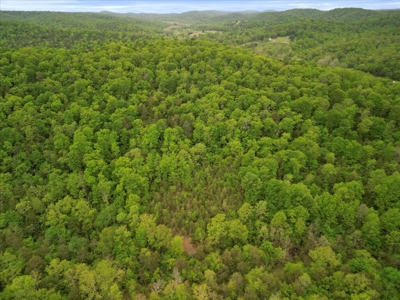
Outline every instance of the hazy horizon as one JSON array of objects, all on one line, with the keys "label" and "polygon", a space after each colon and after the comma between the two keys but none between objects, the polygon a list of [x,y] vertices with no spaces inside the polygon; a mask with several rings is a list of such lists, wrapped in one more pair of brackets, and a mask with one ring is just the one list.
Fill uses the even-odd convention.
[{"label": "hazy horizon", "polygon": [[37,11],[85,12],[100,12],[105,10],[117,13],[181,13],[191,11],[202,11],[213,10],[229,12],[248,11],[259,11],[274,10],[279,11],[300,8],[307,8],[323,10],[329,10],[337,8],[353,7],[378,10],[387,9],[400,9],[400,0],[384,1],[369,0],[363,1],[355,0],[345,1],[341,0],[327,1],[306,0],[276,1],[263,1],[259,0],[241,1],[234,0],[230,1],[224,0],[218,0],[214,1],[206,0],[200,1],[196,0],[192,1],[179,0],[171,1],[154,0],[148,1],[139,1],[117,0],[113,1],[97,0],[57,0],[41,1],[19,0],[1,0],[0,5],[0,10]]}]

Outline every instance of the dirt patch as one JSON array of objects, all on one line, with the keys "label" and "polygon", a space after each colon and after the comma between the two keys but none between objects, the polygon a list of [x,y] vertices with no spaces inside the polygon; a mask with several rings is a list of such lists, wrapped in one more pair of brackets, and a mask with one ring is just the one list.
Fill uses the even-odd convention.
[{"label": "dirt patch", "polygon": [[184,251],[184,253],[187,254],[192,255],[196,253],[196,248],[194,244],[192,243],[192,239],[189,237],[185,237],[184,235],[182,244]]}]

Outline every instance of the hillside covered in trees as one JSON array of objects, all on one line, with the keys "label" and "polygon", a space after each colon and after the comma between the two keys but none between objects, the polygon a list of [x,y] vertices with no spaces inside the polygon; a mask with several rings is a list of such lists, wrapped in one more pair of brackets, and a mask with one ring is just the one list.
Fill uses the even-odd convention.
[{"label": "hillside covered in trees", "polygon": [[[325,12],[309,10],[240,14],[194,13],[179,22],[179,16],[151,16],[96,14],[1,12],[0,57],[0,299],[379,299],[400,299],[400,84],[392,80],[398,76],[398,13],[348,9]],[[374,34],[381,37],[379,45],[363,42]],[[331,44],[344,51],[337,62]],[[348,63],[352,58],[363,61],[365,68]],[[384,72],[377,74],[374,63],[387,66]],[[286,49],[285,56],[279,56],[275,47]],[[252,46],[248,44],[262,40],[262,45]],[[357,41],[366,48],[354,47]]]},{"label": "hillside covered in trees", "polygon": [[[374,11],[351,8],[349,9],[337,9],[329,11],[322,11],[307,9],[292,10],[280,12],[266,12],[250,17],[242,18],[240,22],[225,21],[205,24],[196,27],[200,30],[213,30],[222,33],[213,35],[210,39],[234,45],[252,48],[256,52],[278,57],[287,61],[291,60],[304,59],[308,61],[313,61],[321,65],[340,66],[365,71],[377,76],[389,77],[400,81],[400,10],[386,11]],[[288,37],[287,42],[281,43],[277,37]]]}]

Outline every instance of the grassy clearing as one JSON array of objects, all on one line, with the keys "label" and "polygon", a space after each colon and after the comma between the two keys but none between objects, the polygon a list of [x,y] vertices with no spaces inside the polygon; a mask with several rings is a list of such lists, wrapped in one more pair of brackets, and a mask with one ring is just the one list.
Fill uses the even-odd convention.
[{"label": "grassy clearing", "polygon": [[[254,53],[277,57],[281,59],[284,59],[289,56],[290,58],[292,55],[293,51],[290,46],[288,39],[287,40],[283,38],[274,39],[274,41],[266,41],[252,42],[241,45],[244,48],[251,49]],[[278,40],[279,39],[279,41],[275,41]]]},{"label": "grassy clearing", "polygon": [[189,37],[197,36],[196,37],[202,34],[213,33],[219,33],[222,31],[215,31],[209,30],[211,31],[192,31],[189,35]]},{"label": "grassy clearing", "polygon": [[290,42],[289,36],[286,36],[282,37],[278,37],[274,39],[272,39],[268,42],[274,43],[287,44],[291,43]]}]

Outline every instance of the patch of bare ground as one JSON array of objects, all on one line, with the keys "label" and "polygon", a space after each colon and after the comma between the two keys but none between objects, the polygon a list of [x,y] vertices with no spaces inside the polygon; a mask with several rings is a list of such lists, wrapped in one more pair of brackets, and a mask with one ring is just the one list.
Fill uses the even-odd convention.
[{"label": "patch of bare ground", "polygon": [[196,248],[194,244],[192,243],[192,239],[189,237],[183,236],[183,240],[182,243],[183,249],[185,254],[194,255],[196,252]]}]

